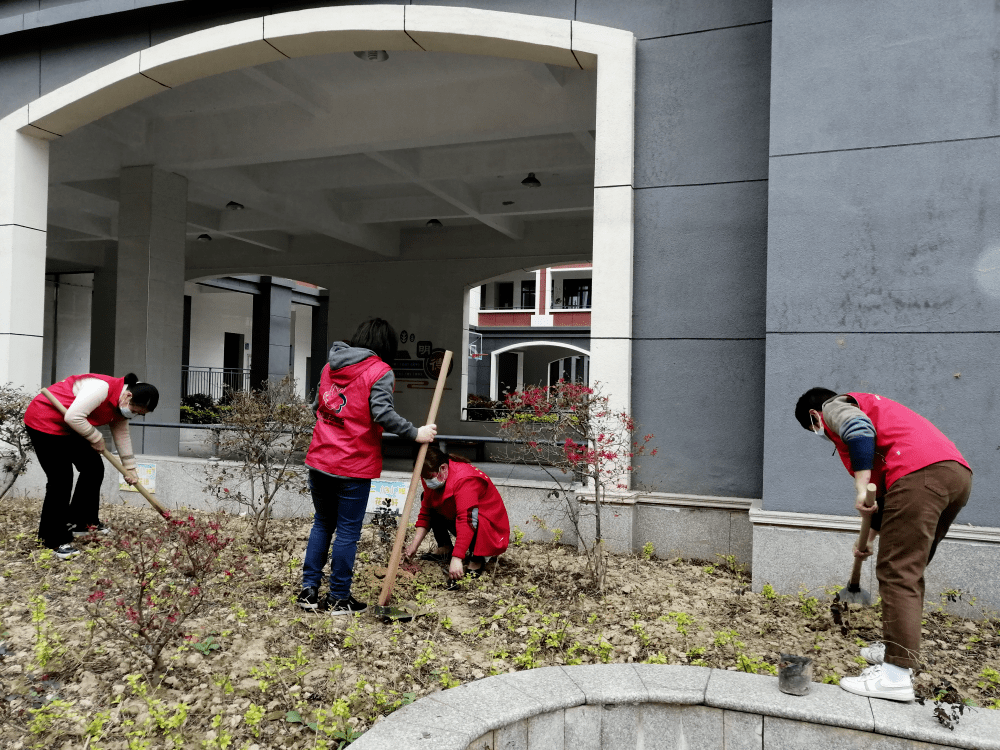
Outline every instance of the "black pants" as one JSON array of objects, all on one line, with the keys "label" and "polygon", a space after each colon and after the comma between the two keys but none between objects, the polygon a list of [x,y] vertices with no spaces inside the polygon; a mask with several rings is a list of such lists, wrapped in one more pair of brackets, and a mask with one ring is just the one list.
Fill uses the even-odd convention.
[{"label": "black pants", "polygon": [[[452,537],[453,535],[457,537],[456,523],[455,519],[450,519],[438,513],[431,511],[430,516],[430,528],[433,533],[437,546],[444,549],[451,549],[455,546]],[[470,552],[475,549],[475,545],[478,531],[478,525],[473,530],[472,540],[469,547]],[[473,561],[481,564],[485,562],[485,558],[480,556],[471,555],[469,559]]]},{"label": "black pants", "polygon": [[[53,435],[26,427],[37,458],[47,478],[45,497],[41,513],[38,535],[45,547],[54,549],[73,540],[71,526],[82,528],[99,523],[100,491],[104,476],[104,462],[100,453],[94,450],[90,442],[78,435]],[[80,472],[73,490],[73,466]]]}]

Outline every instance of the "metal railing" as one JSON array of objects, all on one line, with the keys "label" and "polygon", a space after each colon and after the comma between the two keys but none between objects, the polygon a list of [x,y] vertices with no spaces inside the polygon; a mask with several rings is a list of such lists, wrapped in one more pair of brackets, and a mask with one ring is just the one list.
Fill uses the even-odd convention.
[{"label": "metal railing", "polygon": [[250,370],[242,368],[222,368],[182,366],[182,389],[181,393],[182,397],[196,394],[207,394],[217,401],[222,397],[227,390],[238,391],[248,391],[250,382]]}]

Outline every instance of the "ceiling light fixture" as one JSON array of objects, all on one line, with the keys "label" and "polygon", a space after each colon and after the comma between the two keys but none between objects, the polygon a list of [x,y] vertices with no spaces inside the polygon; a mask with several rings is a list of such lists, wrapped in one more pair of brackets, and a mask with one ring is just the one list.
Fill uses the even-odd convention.
[{"label": "ceiling light fixture", "polygon": [[533,188],[536,187],[540,187],[541,185],[540,181],[535,177],[535,173],[532,172],[520,183],[524,186]]},{"label": "ceiling light fixture", "polygon": [[442,222],[435,218],[426,222],[427,227],[435,228],[439,228],[443,226]]},{"label": "ceiling light fixture", "polygon": [[212,237],[208,234],[202,234],[197,237],[197,241],[204,242],[208,242],[212,241]]},{"label": "ceiling light fixture", "polygon": [[511,200],[507,200],[509,201],[502,201],[502,205],[507,206],[514,205],[515,202]]},{"label": "ceiling light fixture", "polygon": [[354,55],[362,60],[372,62],[382,62],[388,60],[388,53],[384,50],[367,50],[365,51],[355,51]]},{"label": "ceiling light fixture", "polygon": [[237,211],[244,210],[244,205],[235,201],[231,201],[226,204],[226,208],[232,211]]}]

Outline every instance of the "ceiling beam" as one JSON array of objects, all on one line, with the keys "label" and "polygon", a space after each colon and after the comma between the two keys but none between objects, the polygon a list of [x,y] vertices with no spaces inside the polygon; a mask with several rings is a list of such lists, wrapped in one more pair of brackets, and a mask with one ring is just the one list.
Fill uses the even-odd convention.
[{"label": "ceiling beam", "polygon": [[[593,187],[589,185],[572,185],[559,187],[521,188],[514,195],[509,190],[485,192],[479,196],[478,209],[482,215],[515,216],[522,215],[567,213],[593,209]],[[468,217],[466,213],[437,196],[385,198],[345,201],[340,204],[342,216],[349,216],[358,223],[369,224],[420,221],[436,218],[442,220]],[[512,206],[504,206],[513,197],[517,198]]]},{"label": "ceiling beam", "polygon": [[279,95],[283,99],[314,117],[322,117],[331,114],[331,108],[320,101],[320,97],[301,76],[297,75],[290,67],[282,65],[268,65],[254,68],[245,68],[241,70],[242,74],[256,83]]},{"label": "ceiling beam", "polygon": [[[229,237],[244,242],[280,252],[288,252],[289,236],[286,232],[274,230],[258,230],[236,229],[226,226],[237,223],[230,219],[231,215],[238,213],[243,214],[248,212],[244,211],[235,212],[229,210],[219,211],[194,203],[189,203],[187,209],[187,224],[194,230],[188,232],[189,238],[196,239],[199,234],[207,233]],[[277,222],[269,221],[263,223],[270,224]]]},{"label": "ceiling beam", "polygon": [[[239,169],[201,171],[189,178],[209,187],[220,195],[232,195],[247,208],[269,214],[282,220],[286,226],[302,227],[383,256],[394,257],[399,255],[399,232],[391,229],[344,222],[336,214],[334,209],[321,194],[314,191],[296,194],[270,192],[257,184]],[[238,234],[237,239],[246,239]]]},{"label": "ceiling beam", "polygon": [[373,151],[365,153],[369,158],[396,172],[412,183],[420,187],[462,211],[469,216],[515,240],[523,239],[524,232],[523,222],[516,218],[485,215],[479,211],[479,197],[473,194],[466,184],[458,181],[450,181],[444,184],[427,180],[419,175],[413,165],[406,162],[404,155],[392,155]]}]

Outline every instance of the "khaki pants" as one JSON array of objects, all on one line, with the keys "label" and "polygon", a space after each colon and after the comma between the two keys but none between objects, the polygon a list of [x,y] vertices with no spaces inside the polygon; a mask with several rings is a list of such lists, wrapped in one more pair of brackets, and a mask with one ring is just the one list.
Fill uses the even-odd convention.
[{"label": "khaki pants", "polygon": [[876,571],[883,610],[883,639],[886,645],[885,661],[907,669],[918,666],[925,582],[924,571],[951,524],[968,501],[971,490],[972,472],[954,460],[933,464],[900,478],[885,495]]}]

